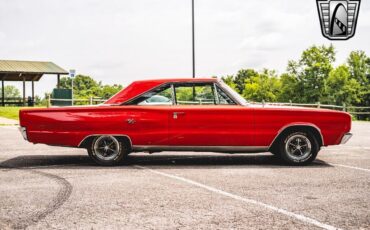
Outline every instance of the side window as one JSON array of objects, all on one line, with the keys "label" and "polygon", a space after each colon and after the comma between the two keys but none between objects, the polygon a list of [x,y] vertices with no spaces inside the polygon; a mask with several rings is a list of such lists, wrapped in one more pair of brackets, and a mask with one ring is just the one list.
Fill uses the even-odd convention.
[{"label": "side window", "polygon": [[218,103],[216,104],[225,105],[236,105],[236,104],[233,99],[230,98],[220,87],[216,85],[217,101]]},{"label": "side window", "polygon": [[179,83],[174,85],[174,92],[171,84],[165,85],[157,88],[151,91],[144,94],[139,97],[128,103],[130,105],[150,106],[159,105],[173,105],[173,92],[176,97],[176,101],[177,105],[236,105],[235,101],[221,88],[219,86],[212,83]]},{"label": "side window", "polygon": [[176,101],[178,105],[215,105],[216,103],[213,84],[200,84],[196,83],[192,84],[191,83],[187,84],[181,84],[175,85],[175,89]]},{"label": "side window", "polygon": [[136,105],[146,106],[161,105],[171,105],[173,104],[172,97],[172,90],[170,85],[165,85],[167,86],[160,87],[154,90],[144,94],[140,97],[136,99],[131,103],[129,104]]}]

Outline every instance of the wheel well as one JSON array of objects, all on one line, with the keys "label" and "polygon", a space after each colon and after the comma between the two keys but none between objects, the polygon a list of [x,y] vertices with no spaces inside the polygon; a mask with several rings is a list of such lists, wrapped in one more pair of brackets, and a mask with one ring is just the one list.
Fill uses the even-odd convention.
[{"label": "wheel well", "polygon": [[286,133],[294,131],[302,131],[311,133],[316,139],[318,141],[319,147],[323,146],[323,141],[322,136],[319,130],[316,128],[312,126],[298,125],[300,126],[291,126],[286,128],[282,131],[280,132],[271,145],[269,149],[269,151],[272,151],[278,147],[278,144],[281,139]]},{"label": "wheel well", "polygon": [[[80,143],[79,148],[89,148],[91,145],[93,141],[97,136],[102,136],[100,135],[90,135],[92,136],[85,137],[85,139]],[[132,146],[130,138],[128,136],[112,135],[114,137],[118,140],[123,143],[127,146],[128,146],[130,151],[132,150]]]}]

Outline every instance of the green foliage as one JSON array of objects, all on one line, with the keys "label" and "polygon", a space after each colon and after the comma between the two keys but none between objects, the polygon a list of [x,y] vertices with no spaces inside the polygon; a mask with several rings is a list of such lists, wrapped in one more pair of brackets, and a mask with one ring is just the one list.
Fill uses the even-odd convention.
[{"label": "green foliage", "polygon": [[335,60],[335,50],[332,45],[328,47],[324,46],[313,46],[303,52],[299,61],[290,61],[288,65],[288,73],[296,77],[298,81],[296,85],[296,92],[299,96],[299,102],[316,102],[321,100],[325,95],[325,82],[330,72],[333,68],[332,64]]},{"label": "green foliage", "polygon": [[293,75],[286,73],[285,73],[280,76],[281,88],[280,94],[277,96],[279,102],[301,102],[300,93],[297,93],[299,89],[300,86],[297,78]]},{"label": "green foliage", "polygon": [[180,103],[185,101],[186,102],[191,101],[195,101],[195,90],[193,90],[193,87],[179,87],[177,88],[176,89],[176,100]]},{"label": "green foliage", "polygon": [[[89,76],[81,75],[77,75],[73,80],[73,82],[74,98],[83,99],[87,99],[91,97],[97,97],[105,99],[109,98],[118,92],[123,88],[122,85],[116,85],[118,84],[110,85],[104,85],[100,82],[95,81],[94,79]],[[72,85],[72,79],[69,77],[63,77],[60,81],[60,87],[63,88],[67,89],[71,89]]]},{"label": "green foliage", "polygon": [[361,102],[360,104],[356,103],[357,105],[361,105],[370,106],[370,57],[366,56],[365,52],[361,51],[354,51],[352,52],[351,52],[347,60],[349,68],[350,75],[352,79],[354,79],[361,85],[361,89],[360,89],[362,96]]},{"label": "green foliage", "polygon": [[323,102],[333,103],[339,105],[344,103],[348,105],[361,102],[361,86],[359,82],[355,79],[351,77],[348,66],[342,65],[331,71],[327,80],[327,98]]},{"label": "green foliage", "polygon": [[97,96],[102,98],[107,99],[119,92],[123,88],[122,85],[115,84],[113,85],[104,85],[100,88],[99,89],[98,93],[97,91]]},{"label": "green foliage", "polygon": [[276,102],[280,93],[281,89],[281,83],[274,72],[266,69],[260,73],[255,73],[255,75],[245,80],[245,88],[242,95],[250,100],[255,101],[261,101]]},{"label": "green foliage", "polygon": [[288,62],[287,71],[279,76],[273,71],[265,70],[259,72],[252,69],[242,69],[235,75],[223,77],[224,81],[247,99],[253,101],[280,102],[313,103],[319,102],[323,103],[341,105],[344,103],[347,105],[370,106],[370,58],[362,51],[355,51],[351,52],[347,60],[347,64],[341,65],[336,68],[333,67],[336,52],[334,46],[313,46],[305,50],[302,54],[299,60],[292,60]]},{"label": "green foliage", "polygon": [[239,70],[234,79],[235,87],[238,93],[242,94],[245,88],[245,84],[246,80],[247,80],[259,74],[254,70],[252,69],[242,69],[240,70]]},{"label": "green foliage", "polygon": [[354,51],[350,53],[350,54],[347,61],[348,62],[349,70],[351,77],[357,80],[361,85],[365,85],[369,84],[370,80],[368,74],[370,74],[370,58],[366,56],[365,52],[363,51]]},{"label": "green foliage", "polygon": [[205,103],[209,102],[214,103],[214,100],[213,87],[209,86],[182,86],[174,88],[176,89],[176,99],[181,105],[181,103],[190,104],[199,104],[200,102]]},{"label": "green foliage", "polygon": [[[6,86],[4,86],[4,94],[5,98],[14,98],[21,97],[20,91],[14,86],[10,85]],[[2,88],[0,88],[0,92],[2,92]]]}]

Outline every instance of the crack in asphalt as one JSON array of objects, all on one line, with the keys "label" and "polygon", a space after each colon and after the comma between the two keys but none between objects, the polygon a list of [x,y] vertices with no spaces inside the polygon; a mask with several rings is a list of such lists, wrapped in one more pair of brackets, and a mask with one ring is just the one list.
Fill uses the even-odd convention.
[{"label": "crack in asphalt", "polygon": [[0,168],[8,170],[21,170],[33,173],[51,179],[61,186],[55,197],[47,206],[44,210],[38,211],[28,216],[19,219],[15,221],[10,220],[6,219],[0,219],[0,229],[24,229],[39,222],[41,220],[62,206],[69,198],[73,190],[73,186],[64,178],[54,174],[48,173],[42,171],[32,170],[27,170],[19,168],[4,167],[0,165]]}]

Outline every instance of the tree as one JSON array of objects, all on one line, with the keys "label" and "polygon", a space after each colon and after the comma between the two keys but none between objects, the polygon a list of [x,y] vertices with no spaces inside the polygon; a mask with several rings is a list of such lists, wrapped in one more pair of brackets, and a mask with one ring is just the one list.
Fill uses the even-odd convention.
[{"label": "tree", "polygon": [[[82,75],[78,75],[73,79],[74,81],[74,87],[73,85],[74,93],[74,97],[77,98],[86,99],[90,97],[99,97],[104,99],[108,99],[122,89],[124,87],[121,85],[116,84],[112,85],[104,85],[100,82],[95,81],[94,79],[89,76]],[[71,89],[71,88],[72,82],[71,84],[72,79],[68,77],[62,77],[60,83],[60,87],[66,89]]]},{"label": "tree", "polygon": [[117,93],[121,90],[122,90],[123,86],[121,85],[113,84],[115,85],[105,85],[100,88],[96,95],[98,97],[105,98],[103,99],[108,99],[112,96]]},{"label": "tree", "polygon": [[352,52],[351,52],[347,60],[347,61],[349,68],[349,72],[351,76],[351,78],[355,79],[361,86],[362,100],[361,104],[366,106],[370,106],[370,58],[366,55],[364,51],[354,51]]},{"label": "tree", "polygon": [[[77,75],[73,80],[73,84],[74,84],[73,88],[74,92],[74,96],[77,98],[87,98],[92,96],[96,96],[96,92],[98,92],[100,87],[101,87],[101,83],[96,82],[94,79],[89,76],[79,75]],[[72,79],[69,77],[62,77],[60,81],[60,87],[66,89],[71,89],[72,83],[71,84]]]},{"label": "tree", "polygon": [[[4,97],[7,98],[17,98],[21,97],[20,91],[14,86],[10,85],[4,87]],[[0,87],[1,91],[3,90]]]},{"label": "tree", "polygon": [[280,93],[281,89],[281,82],[277,77],[275,71],[270,71],[266,69],[259,73],[254,76],[247,79],[245,83],[245,90],[243,91],[243,95],[246,99],[259,102],[263,101],[272,102],[276,102]]},{"label": "tree", "polygon": [[364,85],[369,84],[369,80],[370,80],[367,75],[370,74],[370,58],[366,56],[365,52],[363,51],[355,51],[351,52],[347,60],[348,65],[349,67],[349,71],[351,75],[351,77],[355,79],[362,85]]},{"label": "tree", "polygon": [[246,80],[250,79],[250,78],[255,76],[259,73],[252,69],[242,69],[238,71],[238,72],[234,78],[235,88],[238,93],[242,94],[245,88],[245,84]]},{"label": "tree", "polygon": [[322,102],[333,103],[341,106],[344,102],[346,105],[352,105],[355,103],[361,103],[361,84],[355,79],[351,77],[349,69],[346,65],[341,65],[331,71],[327,80],[327,98]]},{"label": "tree", "polygon": [[325,82],[328,77],[330,72],[333,68],[332,64],[335,60],[335,49],[331,44],[329,47],[323,46],[313,46],[303,52],[299,61],[290,61],[288,64],[288,73],[296,77],[298,81],[297,91],[300,95],[302,102],[316,102],[321,100],[325,95]]},{"label": "tree", "polygon": [[281,102],[289,102],[291,101],[296,102],[300,102],[301,100],[300,92],[299,87],[298,80],[295,76],[290,74],[285,73],[280,76],[281,88],[280,94],[278,96],[278,101]]},{"label": "tree", "polygon": [[350,53],[346,65],[341,65],[336,68],[332,67],[335,60],[335,48],[332,45],[328,46],[313,46],[303,51],[299,60],[288,62],[287,72],[278,77],[274,71],[265,70],[260,73],[252,69],[242,69],[235,75],[223,77],[224,81],[247,99],[260,102],[263,100],[272,102],[276,101],[283,102],[289,102],[290,100],[297,103],[313,103],[320,102],[341,105],[345,102],[347,105],[370,106],[370,58],[362,51],[354,51]]}]

